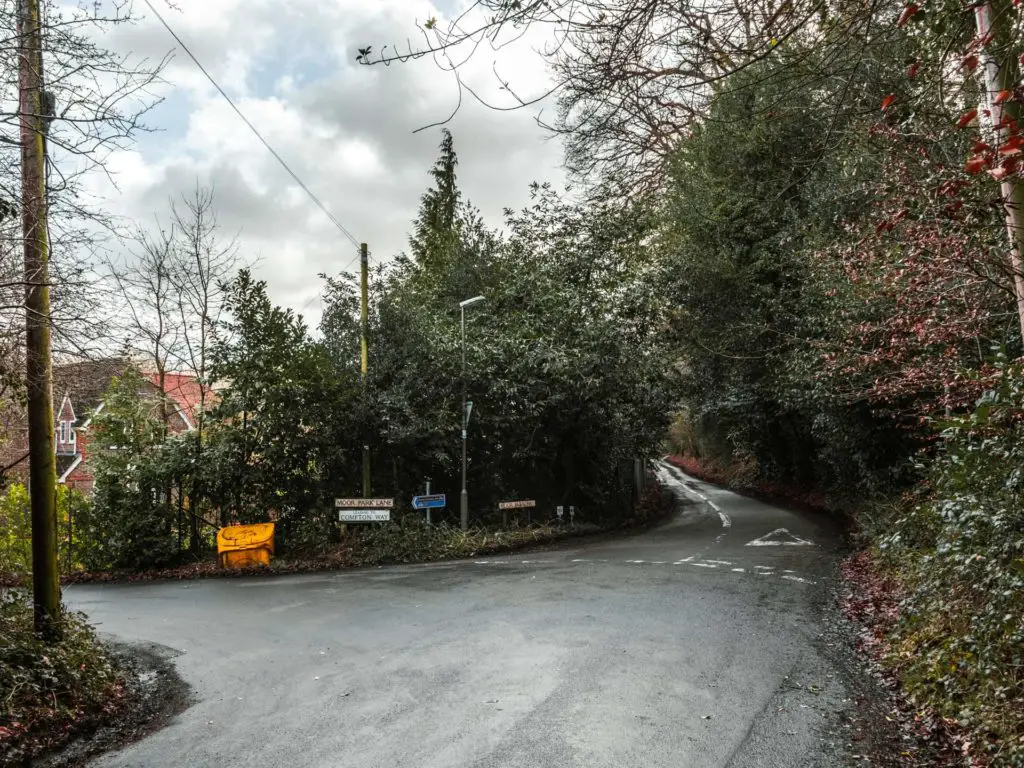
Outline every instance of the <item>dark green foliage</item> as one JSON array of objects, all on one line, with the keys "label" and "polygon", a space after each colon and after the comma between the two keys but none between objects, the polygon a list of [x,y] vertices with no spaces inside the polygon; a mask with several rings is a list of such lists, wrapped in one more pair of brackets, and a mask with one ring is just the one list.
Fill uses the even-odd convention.
[{"label": "dark green foliage", "polygon": [[845,402],[820,383],[823,355],[841,324],[838,272],[821,263],[815,248],[842,235],[839,219],[860,205],[855,195],[840,203],[834,192],[841,159],[829,142],[844,117],[824,111],[811,93],[776,78],[776,64],[765,64],[730,79],[712,103],[709,119],[680,148],[672,168],[672,184],[665,211],[664,243],[667,253],[667,288],[672,309],[672,329],[685,362],[686,400],[692,446],[713,463],[748,463],[760,479],[787,483],[800,489],[846,490],[890,484],[889,468],[908,453],[904,438],[874,417],[867,408]]},{"label": "dark green foliage", "polygon": [[32,610],[28,596],[20,591],[0,589],[0,692],[0,765],[25,763],[46,745],[45,735],[65,736],[65,732],[114,702],[120,694],[121,686],[119,677],[92,630],[81,615],[68,612],[63,615],[63,635],[59,641],[44,643],[33,631]]},{"label": "dark green foliage", "polygon": [[986,393],[972,413],[948,421],[942,434],[942,446],[929,472],[929,481],[919,500],[891,525],[891,532],[882,539],[882,550],[900,569],[911,590],[903,605],[891,660],[920,701],[976,731],[987,732],[992,750],[1001,749],[999,765],[1018,765],[1024,758],[1024,747],[1018,739],[1024,731],[1021,671],[1024,665],[1024,464],[1024,372],[1020,367],[1000,364],[1002,375],[998,387]]},{"label": "dark green foliage", "polygon": [[[402,259],[375,280],[371,322],[371,360],[368,390],[370,433],[379,440],[374,456],[374,486],[404,498],[423,490],[425,477],[454,502],[458,495],[461,386],[461,345],[458,302],[477,294],[487,298],[466,310],[467,390],[473,405],[469,436],[471,510],[476,521],[496,522],[495,504],[503,498],[530,497],[539,500],[538,518],[547,519],[556,504],[579,506],[582,520],[621,519],[631,512],[631,462],[655,453],[675,401],[671,357],[657,335],[665,308],[656,293],[658,265],[641,240],[651,233],[652,219],[641,207],[563,203],[551,189],[537,186],[531,208],[508,216],[508,236],[503,242],[485,228],[472,208],[460,206],[455,224],[459,242],[448,251],[449,259],[422,264]],[[353,369],[351,346],[356,335],[354,289],[350,279],[329,280],[323,328],[327,347],[337,350],[339,369]]]},{"label": "dark green foliage", "polygon": [[83,552],[83,563],[87,570],[156,567],[169,565],[178,554],[172,532],[175,519],[172,502],[171,475],[160,465],[165,442],[165,428],[159,416],[159,403],[141,396],[147,383],[135,369],[128,369],[123,376],[114,379],[104,401],[105,408],[94,417],[90,432],[90,454],[95,479],[93,509],[78,527],[82,535],[92,543]]},{"label": "dark green foliage", "polygon": [[433,268],[455,259],[454,250],[459,247],[459,214],[461,195],[456,182],[456,169],[458,162],[451,133],[446,129],[442,129],[442,140],[439,159],[429,173],[435,184],[422,196],[419,214],[413,225],[415,231],[410,239],[412,254],[418,264],[428,268]]}]

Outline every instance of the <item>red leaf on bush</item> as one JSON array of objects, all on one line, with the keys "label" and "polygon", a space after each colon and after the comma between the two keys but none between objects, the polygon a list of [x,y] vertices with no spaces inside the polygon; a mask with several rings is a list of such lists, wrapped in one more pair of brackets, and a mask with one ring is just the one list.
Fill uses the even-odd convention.
[{"label": "red leaf on bush", "polygon": [[916,4],[909,4],[904,9],[897,22],[897,27],[901,27],[905,24],[922,9]]},{"label": "red leaf on bush", "polygon": [[920,68],[921,64],[920,60],[913,63],[908,70],[908,78],[912,79],[915,78]]},{"label": "red leaf on bush", "polygon": [[979,173],[988,166],[988,162],[985,156],[979,154],[973,156],[966,161],[964,168],[966,172],[973,175]]},{"label": "red leaf on bush", "polygon": [[1024,147],[1024,140],[1018,135],[1013,135],[999,148],[999,154],[1007,156],[1019,155],[1022,151],[1022,147]]},{"label": "red leaf on bush", "polygon": [[961,61],[961,67],[965,69],[969,72],[973,72],[977,68],[979,61],[977,54],[970,54],[963,57]]},{"label": "red leaf on bush", "polygon": [[887,109],[892,105],[895,100],[895,94],[890,94],[883,98],[881,104],[881,108],[883,111]]},{"label": "red leaf on bush", "polygon": [[977,117],[978,109],[971,109],[964,113],[959,119],[956,124],[957,128],[963,128],[969,125]]},{"label": "red leaf on bush", "polygon": [[1013,91],[1009,89],[1004,89],[999,92],[994,98],[992,103],[997,105],[1002,104],[1008,100],[1013,96]]},{"label": "red leaf on bush", "polygon": [[972,147],[972,151],[976,153],[987,151],[992,147],[983,141],[978,140],[974,143]]},{"label": "red leaf on bush", "polygon": [[990,170],[989,173],[993,178],[1000,181],[1010,175],[1016,172],[1018,168],[1017,158],[1013,157],[1008,157],[1001,162],[998,166]]}]

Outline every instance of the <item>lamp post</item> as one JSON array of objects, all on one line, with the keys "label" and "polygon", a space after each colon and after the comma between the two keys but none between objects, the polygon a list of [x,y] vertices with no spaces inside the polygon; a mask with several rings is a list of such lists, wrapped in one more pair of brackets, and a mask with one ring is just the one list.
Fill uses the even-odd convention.
[{"label": "lamp post", "polygon": [[485,296],[479,295],[459,303],[461,319],[462,355],[462,461],[462,476],[460,500],[460,515],[461,529],[464,531],[468,529],[468,503],[467,480],[467,433],[469,414],[467,408],[466,355],[465,330],[465,308],[483,300]]}]

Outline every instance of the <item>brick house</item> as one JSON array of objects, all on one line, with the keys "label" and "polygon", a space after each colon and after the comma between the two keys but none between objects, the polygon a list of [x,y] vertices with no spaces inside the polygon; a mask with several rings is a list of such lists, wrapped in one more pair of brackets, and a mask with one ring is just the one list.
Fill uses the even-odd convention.
[{"label": "brick house", "polygon": [[[89,463],[89,428],[94,416],[104,410],[103,398],[114,378],[123,374],[130,363],[123,358],[109,358],[54,367],[55,443],[58,482],[85,493],[91,493],[93,486],[93,475]],[[8,408],[2,418],[5,443],[0,449],[0,459],[4,481],[26,480],[28,471],[27,424],[23,408]],[[173,434],[195,429],[202,395],[199,383],[191,375],[169,372],[164,379],[164,390],[172,406],[168,426]],[[156,404],[159,400],[159,377],[156,372],[142,370],[147,387],[138,394]]]}]

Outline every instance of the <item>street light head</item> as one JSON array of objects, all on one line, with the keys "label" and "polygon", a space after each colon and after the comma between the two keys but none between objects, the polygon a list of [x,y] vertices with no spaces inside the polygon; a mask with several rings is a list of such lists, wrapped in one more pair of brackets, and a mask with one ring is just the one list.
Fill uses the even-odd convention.
[{"label": "street light head", "polygon": [[460,308],[464,308],[466,307],[484,300],[486,298],[482,295],[479,295],[472,298],[463,301],[459,303]]}]

